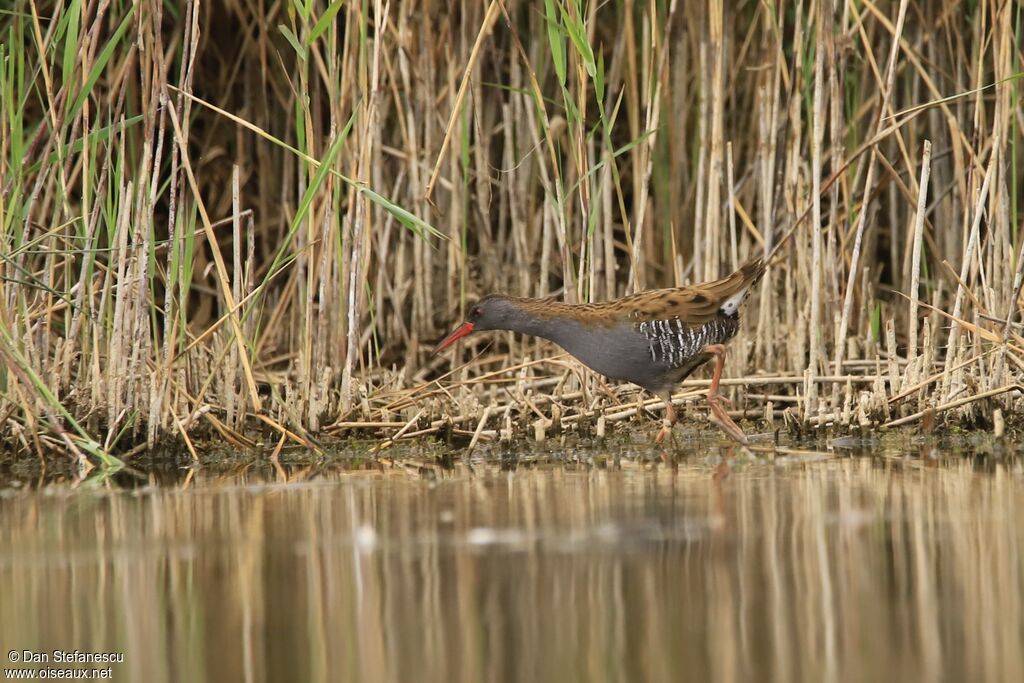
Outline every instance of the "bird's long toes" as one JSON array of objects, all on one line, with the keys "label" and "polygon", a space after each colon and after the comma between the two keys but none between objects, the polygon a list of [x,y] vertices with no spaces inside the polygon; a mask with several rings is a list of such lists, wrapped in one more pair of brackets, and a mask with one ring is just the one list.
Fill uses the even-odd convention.
[{"label": "bird's long toes", "polygon": [[711,420],[723,430],[728,435],[744,447],[748,446],[750,442],[742,430],[732,420],[719,405],[712,403]]}]

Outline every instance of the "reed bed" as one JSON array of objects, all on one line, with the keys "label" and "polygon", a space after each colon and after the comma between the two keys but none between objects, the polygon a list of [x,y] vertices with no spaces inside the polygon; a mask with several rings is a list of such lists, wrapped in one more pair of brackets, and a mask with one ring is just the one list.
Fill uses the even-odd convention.
[{"label": "reed bed", "polygon": [[[41,456],[106,462],[166,440],[180,440],[197,456],[196,439],[214,437],[240,445],[317,443],[322,436],[368,432],[384,441],[463,431],[473,440],[525,433],[539,438],[554,429],[602,430],[659,409],[637,390],[606,385],[544,343],[499,334],[470,343],[454,357],[433,358],[429,351],[475,297],[493,290],[587,302],[723,276],[751,255],[772,254],[770,269],[750,303],[726,368],[735,414],[809,430],[944,423],[1001,430],[1022,402],[1021,215],[1023,8],[1006,0],[745,2],[391,1],[17,0],[0,14],[0,421],[9,442]],[[686,384],[680,403],[699,397],[701,379]]]}]

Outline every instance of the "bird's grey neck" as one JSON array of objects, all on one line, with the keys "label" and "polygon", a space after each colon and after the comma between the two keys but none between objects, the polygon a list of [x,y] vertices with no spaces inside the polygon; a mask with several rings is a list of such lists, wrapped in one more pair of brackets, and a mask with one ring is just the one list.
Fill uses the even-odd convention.
[{"label": "bird's grey neck", "polygon": [[564,321],[559,322],[554,319],[537,317],[526,312],[520,312],[520,315],[515,316],[508,321],[508,329],[523,334],[541,337],[561,344],[568,328]]}]

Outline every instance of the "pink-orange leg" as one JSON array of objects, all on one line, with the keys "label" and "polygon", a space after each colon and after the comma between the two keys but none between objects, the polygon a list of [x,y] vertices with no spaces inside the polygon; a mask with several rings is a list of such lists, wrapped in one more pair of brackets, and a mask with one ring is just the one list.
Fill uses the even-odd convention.
[{"label": "pink-orange leg", "polygon": [[672,430],[678,419],[675,408],[671,401],[671,391],[663,397],[665,402],[665,418],[661,429],[655,439],[656,444],[662,443],[666,437],[671,434]]},{"label": "pink-orange leg", "polygon": [[707,399],[713,418],[725,433],[744,446],[748,445],[749,441],[743,432],[728,415],[722,405],[724,398],[719,395],[718,390],[726,355],[726,347],[721,344],[707,345],[703,351],[715,356],[715,365],[711,382],[707,394]]}]

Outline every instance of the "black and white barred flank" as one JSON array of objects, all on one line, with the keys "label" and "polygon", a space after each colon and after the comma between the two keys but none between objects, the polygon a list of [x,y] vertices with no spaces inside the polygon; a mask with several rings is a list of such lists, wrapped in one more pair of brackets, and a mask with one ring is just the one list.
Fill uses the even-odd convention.
[{"label": "black and white barred flank", "polygon": [[674,368],[680,367],[686,364],[703,350],[708,345],[724,343],[736,335],[739,328],[739,319],[737,315],[720,315],[708,322],[697,326],[689,326],[677,317],[666,320],[656,320],[637,323],[637,330],[648,340],[652,362]]}]

